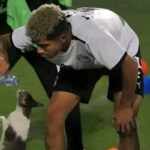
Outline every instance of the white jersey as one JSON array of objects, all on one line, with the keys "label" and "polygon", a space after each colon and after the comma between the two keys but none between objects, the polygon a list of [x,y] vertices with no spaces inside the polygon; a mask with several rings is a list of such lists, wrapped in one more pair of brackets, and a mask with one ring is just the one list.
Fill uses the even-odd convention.
[{"label": "white jersey", "polygon": [[[72,35],[77,37],[72,39],[70,46],[67,51],[62,54],[58,55],[49,61],[51,61],[58,65],[65,64],[63,65],[70,66],[75,69],[88,69],[106,67],[107,69],[111,69],[117,65],[123,57],[125,53],[129,54],[132,58],[138,52],[139,42],[138,38],[136,34],[126,22],[119,16],[110,10],[97,8],[81,8],[77,10],[70,10],[64,11],[66,15],[68,22],[70,22],[72,27]],[[17,48],[23,49],[28,47],[31,43],[30,38],[26,36],[26,30],[24,26],[15,30],[12,34],[12,40],[14,44]]]}]

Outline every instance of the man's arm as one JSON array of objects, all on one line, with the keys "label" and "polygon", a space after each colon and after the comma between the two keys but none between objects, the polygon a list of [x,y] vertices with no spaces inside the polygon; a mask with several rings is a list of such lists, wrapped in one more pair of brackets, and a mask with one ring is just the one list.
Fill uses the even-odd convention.
[{"label": "man's arm", "polygon": [[115,121],[115,125],[118,131],[122,132],[122,133],[131,131],[132,126],[133,128],[135,124],[134,120],[135,121],[134,115],[133,104],[136,98],[135,90],[136,86],[137,73],[138,69],[137,63],[128,55],[126,54],[125,58],[123,59],[121,63],[122,75],[122,83],[123,81],[122,89],[121,94],[122,92],[119,102],[120,102],[115,111],[114,117]]},{"label": "man's arm", "polygon": [[9,69],[9,62],[8,57],[7,50],[12,46],[10,38],[10,34],[9,33],[7,34],[1,35],[0,38],[0,75],[2,75],[6,73]]},{"label": "man's arm", "polygon": [[121,102],[122,105],[132,106],[133,102],[133,101],[135,98],[135,94],[136,82],[137,78],[138,66],[137,62],[132,59],[134,58],[132,58],[127,54],[124,59],[122,63],[122,74],[123,84]]}]

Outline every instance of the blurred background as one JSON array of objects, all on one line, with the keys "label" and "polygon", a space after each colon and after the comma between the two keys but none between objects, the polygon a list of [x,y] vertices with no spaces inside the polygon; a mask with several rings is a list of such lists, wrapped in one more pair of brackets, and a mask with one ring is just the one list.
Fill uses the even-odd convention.
[{"label": "blurred background", "polygon": [[[112,126],[112,116],[113,106],[111,102],[106,99],[107,87],[107,77],[103,77],[97,84],[93,93],[89,104],[81,104],[82,123],[83,133],[83,137],[84,143],[86,150],[107,150],[109,147],[116,146],[117,140],[116,142],[117,136]],[[30,65],[22,58],[13,69],[11,72],[12,74],[16,75],[20,82],[17,87],[10,87],[0,86],[0,115],[6,115],[14,109],[16,104],[16,90],[19,88],[23,88],[29,90],[33,95],[37,99],[45,104],[44,108],[37,109],[33,111],[32,116],[31,131],[29,136],[28,145],[28,150],[44,150],[44,134],[45,120],[46,106],[48,101],[48,97],[46,95],[42,86]],[[136,32],[140,39],[141,50],[143,58],[146,63],[146,77],[150,76],[149,66],[150,68],[150,25],[150,10],[149,8],[150,4],[150,0],[85,0],[73,0],[72,6],[73,8],[89,6],[107,8],[112,10],[119,14],[127,21]],[[150,110],[150,92],[146,93],[140,110],[138,119],[139,121],[138,125],[141,144],[141,150],[149,150],[150,144],[149,140],[150,138],[149,125],[150,127],[150,116],[149,118]],[[0,33],[6,32],[10,30],[10,27],[8,27],[5,20],[6,20],[6,0],[0,0]],[[150,89],[150,82],[147,87]]]}]

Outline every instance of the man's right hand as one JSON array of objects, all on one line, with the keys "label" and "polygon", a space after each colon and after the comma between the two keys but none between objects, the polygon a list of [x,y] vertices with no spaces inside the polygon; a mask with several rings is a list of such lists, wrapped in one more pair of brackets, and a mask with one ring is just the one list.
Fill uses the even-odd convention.
[{"label": "man's right hand", "polygon": [[9,69],[9,64],[4,55],[0,54],[0,75],[3,75],[7,73]]},{"label": "man's right hand", "polygon": [[0,75],[2,75],[6,74],[9,70],[9,65],[10,67],[9,63],[7,51],[12,45],[10,38],[10,33],[8,33],[6,34],[0,35]]}]

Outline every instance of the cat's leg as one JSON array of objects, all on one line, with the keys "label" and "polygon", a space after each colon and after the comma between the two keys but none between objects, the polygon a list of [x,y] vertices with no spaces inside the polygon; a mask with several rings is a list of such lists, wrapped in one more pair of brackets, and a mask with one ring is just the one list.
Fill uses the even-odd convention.
[{"label": "cat's leg", "polygon": [[2,130],[0,140],[0,150],[4,149],[3,148],[3,144],[5,136],[5,132],[8,126],[8,124],[7,120],[4,116],[0,116],[0,120],[2,125]]}]

